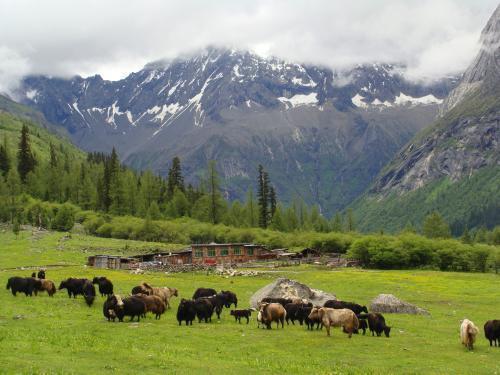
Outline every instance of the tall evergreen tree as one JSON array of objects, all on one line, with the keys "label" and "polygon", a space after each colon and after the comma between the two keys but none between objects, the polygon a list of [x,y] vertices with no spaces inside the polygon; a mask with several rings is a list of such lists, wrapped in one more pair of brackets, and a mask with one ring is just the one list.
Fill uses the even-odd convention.
[{"label": "tall evergreen tree", "polygon": [[218,174],[216,170],[216,163],[214,160],[210,160],[208,166],[208,176],[207,180],[209,203],[208,211],[209,215],[209,220],[214,224],[218,223],[220,214],[219,210],[220,202],[219,203],[220,197],[220,185],[219,178]]},{"label": "tall evergreen tree", "polygon": [[168,197],[170,198],[173,196],[175,188],[179,189],[180,191],[185,192],[184,180],[183,179],[180,160],[177,156],[173,158],[171,168],[169,169],[168,176],[167,189]]},{"label": "tall evergreen tree", "polygon": [[269,188],[269,198],[270,214],[271,220],[274,216],[276,211],[277,205],[277,196],[273,185],[272,184]]},{"label": "tall evergreen tree", "polygon": [[21,181],[25,184],[28,173],[34,170],[36,163],[35,158],[31,150],[31,147],[28,127],[24,124],[23,124],[20,137],[18,151],[18,171]]},{"label": "tall evergreen tree", "polygon": [[346,213],[347,219],[346,217],[347,227],[347,231],[350,232],[355,231],[355,224],[354,220],[353,213],[352,209],[349,208]]},{"label": "tall evergreen tree", "polygon": [[338,211],[332,219],[331,230],[334,232],[342,232],[343,230],[343,226],[342,217]]},{"label": "tall evergreen tree", "polygon": [[267,228],[269,221],[269,177],[263,166],[259,164],[258,169],[258,192],[259,218],[259,226],[262,228]]},{"label": "tall evergreen tree", "polygon": [[256,212],[255,201],[254,196],[252,188],[250,188],[247,193],[246,205],[247,219],[248,226],[253,227],[257,226],[257,216],[255,210]]},{"label": "tall evergreen tree", "polygon": [[4,137],[3,144],[0,145],[0,175],[4,175],[5,176],[8,172],[10,168],[10,159],[8,150],[7,141],[6,137]]},{"label": "tall evergreen tree", "polygon": [[423,227],[423,233],[426,237],[431,238],[449,238],[451,235],[450,229],[448,224],[437,211],[435,211],[427,216],[424,220]]}]

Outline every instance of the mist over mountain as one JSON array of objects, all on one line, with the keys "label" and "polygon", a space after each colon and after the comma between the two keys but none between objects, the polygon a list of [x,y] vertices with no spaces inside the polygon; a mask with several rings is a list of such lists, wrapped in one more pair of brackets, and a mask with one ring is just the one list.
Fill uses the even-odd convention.
[{"label": "mist over mountain", "polygon": [[[490,18],[481,35],[482,46],[478,54],[466,71],[457,86],[445,100],[441,109],[441,117],[431,126],[419,134],[406,145],[375,180],[368,195],[356,205],[364,227],[373,229],[378,226],[397,228],[405,224],[407,220],[417,221],[434,209],[444,212],[453,225],[455,233],[461,233],[464,229],[484,225],[491,227],[500,221],[500,57],[500,5]],[[396,209],[392,216],[381,214]]]},{"label": "mist over mountain", "polygon": [[155,62],[119,81],[107,81],[98,76],[64,79],[41,76],[26,76],[16,94],[22,102],[42,112],[49,121],[67,129],[76,144],[87,151],[108,151],[115,146],[125,163],[139,169],[150,168],[164,175],[173,156],[180,156],[188,180],[196,180],[205,168],[208,160],[217,160],[227,195],[233,199],[241,199],[254,180],[259,162],[267,167],[281,197],[287,202],[296,196],[311,204],[319,204],[324,212],[331,213],[344,207],[363,192],[380,170],[410,138],[434,119],[439,106],[458,80],[454,78],[446,78],[429,85],[417,84],[404,78],[404,66],[393,64],[377,64],[361,65],[346,71],[289,62],[276,58],[264,58],[246,51],[211,47],[196,55],[172,60]]}]

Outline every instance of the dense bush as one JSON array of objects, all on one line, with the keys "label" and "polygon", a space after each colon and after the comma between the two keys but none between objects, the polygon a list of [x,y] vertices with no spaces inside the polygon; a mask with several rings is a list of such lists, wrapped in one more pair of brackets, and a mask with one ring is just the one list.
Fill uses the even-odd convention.
[{"label": "dense bush", "polygon": [[425,267],[430,267],[446,271],[473,271],[477,272],[498,271],[500,260],[500,248],[479,244],[464,244],[456,240],[444,240],[430,239],[413,234],[403,234],[399,236],[378,236],[372,235],[362,237],[354,241],[347,253],[348,257],[359,260],[363,266],[370,268],[395,269]]}]

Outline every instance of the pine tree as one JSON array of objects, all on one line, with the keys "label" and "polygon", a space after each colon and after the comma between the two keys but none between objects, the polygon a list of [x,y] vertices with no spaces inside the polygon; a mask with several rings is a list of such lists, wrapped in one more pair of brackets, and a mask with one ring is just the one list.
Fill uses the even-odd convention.
[{"label": "pine tree", "polygon": [[346,213],[347,219],[346,217],[347,224],[347,228],[345,229],[349,232],[351,232],[355,231],[355,225],[354,220],[353,213],[352,209],[349,208]]},{"label": "pine tree", "polygon": [[426,237],[431,238],[449,238],[451,235],[449,226],[439,213],[436,211],[429,215],[424,219],[423,228],[423,233]]},{"label": "pine tree", "polygon": [[175,188],[179,189],[180,191],[185,192],[184,182],[181,167],[180,160],[178,157],[174,157],[172,161],[172,165],[168,173],[167,192],[169,199],[173,196]]},{"label": "pine tree", "polygon": [[218,224],[220,214],[219,209],[220,192],[219,191],[219,178],[218,174],[216,170],[216,164],[214,160],[210,160],[208,166],[208,177],[207,181],[208,185],[209,207],[209,219],[212,224]]},{"label": "pine tree", "polygon": [[7,141],[6,137],[4,137],[4,141],[2,145],[0,145],[0,174],[4,176],[7,174],[10,168],[10,159],[8,150]]},{"label": "pine tree", "polygon": [[24,123],[22,127],[18,150],[18,171],[21,181],[25,184],[28,173],[34,170],[36,163],[34,156],[31,150],[31,147],[28,127]]},{"label": "pine tree", "polygon": [[342,217],[338,211],[332,219],[331,230],[334,232],[342,232],[343,230],[343,224]]},{"label": "pine tree", "polygon": [[259,214],[259,226],[262,228],[267,228],[269,221],[269,177],[267,173],[264,169],[262,165],[258,165],[258,191],[257,198],[258,196]]},{"label": "pine tree", "polygon": [[471,244],[473,241],[467,226],[465,226],[465,228],[462,234],[461,239],[462,242],[467,244]]},{"label": "pine tree", "polygon": [[250,188],[247,193],[246,206],[247,218],[248,226],[253,227],[255,227],[257,224],[255,208],[255,201],[253,192],[252,188]]},{"label": "pine tree", "polygon": [[272,184],[269,188],[269,197],[270,215],[271,220],[274,216],[277,206],[277,198],[275,190],[273,185]]}]

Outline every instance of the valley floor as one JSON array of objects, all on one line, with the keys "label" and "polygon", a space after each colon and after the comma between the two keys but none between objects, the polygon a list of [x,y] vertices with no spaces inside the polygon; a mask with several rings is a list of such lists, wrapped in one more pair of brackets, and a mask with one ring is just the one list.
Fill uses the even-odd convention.
[{"label": "valley floor", "polygon": [[[0,233],[0,282],[3,286],[11,275],[29,276],[33,270],[13,267],[55,265],[47,270],[47,278],[58,282],[70,276],[91,278],[97,275],[105,275],[113,281],[117,292],[125,295],[142,280],[158,286],[171,286],[179,289],[181,297],[189,298],[198,286],[232,290],[238,294],[240,308],[247,308],[250,295],[279,276],[295,279],[312,287],[334,293],[341,299],[367,304],[379,293],[390,293],[430,311],[431,317],[386,314],[387,323],[393,327],[390,338],[355,335],[350,339],[338,329],[333,329],[331,338],[323,331],[309,331],[298,325],[269,330],[258,329],[253,315],[249,325],[235,323],[228,311],[224,311],[220,322],[179,327],[174,315],[180,298],[174,298],[173,307],[158,322],[150,316],[138,323],[108,323],[102,315],[102,297],[89,309],[81,298],[69,299],[65,291],[50,298],[46,294],[36,297],[13,296],[5,288],[0,293],[0,373],[160,373],[317,373],[457,373],[491,374],[500,372],[500,348],[490,348],[481,328],[487,319],[500,319],[500,276],[494,274],[448,273],[429,271],[371,271],[354,269],[324,270],[309,266],[286,268],[256,277],[238,277],[228,278],[200,273],[167,274],[155,273],[136,275],[125,271],[97,270],[84,266],[86,257],[97,252],[136,252],[159,246],[172,247],[177,246],[103,239],[74,234],[71,238],[62,233],[40,233],[22,232],[17,240],[8,230]],[[481,329],[474,351],[468,352],[460,345],[458,327],[464,317],[471,318]]]}]

